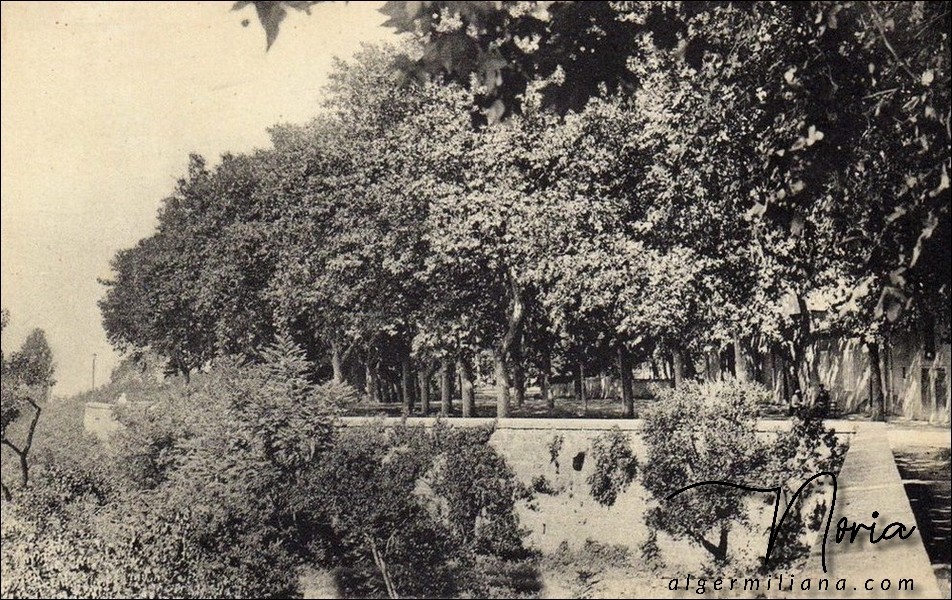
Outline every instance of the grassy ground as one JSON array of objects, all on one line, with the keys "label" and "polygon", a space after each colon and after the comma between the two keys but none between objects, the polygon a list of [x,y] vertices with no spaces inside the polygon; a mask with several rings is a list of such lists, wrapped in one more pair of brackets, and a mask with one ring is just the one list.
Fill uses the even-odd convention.
[{"label": "grassy ground", "polygon": [[[620,398],[590,398],[583,402],[573,397],[560,397],[555,399],[553,409],[549,409],[536,388],[528,388],[526,400],[522,406],[517,406],[513,398],[511,402],[511,418],[567,418],[618,419],[623,418],[623,404]],[[376,403],[364,401],[350,409],[348,414],[352,416],[383,416],[398,417],[403,415],[403,406],[399,403]],[[495,388],[489,386],[477,388],[475,417],[492,418],[496,416],[496,403]],[[649,398],[635,398],[635,417],[655,400]],[[763,416],[770,417],[787,416],[783,407],[767,407]],[[461,417],[461,398],[453,398],[451,417]],[[436,416],[440,414],[440,402],[438,396],[431,403],[428,416]],[[424,416],[417,404],[411,416]]]},{"label": "grassy ground", "polygon": [[[521,407],[516,405],[513,398],[511,402],[511,416],[518,418],[603,418],[607,419],[623,418],[623,407],[620,400],[612,398],[591,399],[584,403],[570,397],[556,398],[554,410],[549,409],[536,390],[529,389],[525,403]],[[365,416],[385,415],[390,416],[400,416],[404,413],[402,404],[363,402],[353,408],[350,414]],[[477,388],[475,417],[496,417],[496,400],[493,387]],[[461,398],[454,398],[450,416],[461,416]],[[440,414],[441,406],[438,396],[431,404],[429,415],[434,416]],[[413,416],[423,416],[418,404],[414,409]],[[644,400],[640,402],[651,402]]]}]

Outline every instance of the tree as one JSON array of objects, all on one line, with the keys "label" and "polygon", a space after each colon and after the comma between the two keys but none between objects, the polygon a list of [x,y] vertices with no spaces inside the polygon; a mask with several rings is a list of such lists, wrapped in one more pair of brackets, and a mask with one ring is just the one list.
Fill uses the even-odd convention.
[{"label": "tree", "polygon": [[[635,413],[627,375],[632,361],[654,354],[670,362],[677,382],[696,376],[698,359],[732,349],[735,375],[747,377],[745,347],[780,351],[794,378],[810,378],[809,353],[814,337],[805,298],[817,292],[835,297],[832,323],[844,335],[865,337],[872,354],[891,333],[924,322],[948,323],[947,253],[948,219],[948,39],[939,25],[948,21],[948,4],[752,3],[390,3],[385,8],[391,28],[419,32],[418,41],[395,49],[364,49],[356,61],[336,65],[325,117],[306,128],[277,128],[274,148],[251,156],[227,158],[214,170],[198,159],[165,206],[155,238],[116,260],[118,276],[103,305],[110,337],[118,344],[153,345],[186,372],[223,353],[251,354],[278,329],[292,333],[316,358],[327,357],[334,380],[356,376],[353,361],[362,360],[371,395],[379,388],[413,406],[415,362],[425,374],[434,361],[463,366],[482,350],[494,352],[499,415],[508,415],[511,383],[521,399],[528,364],[547,374],[554,360],[572,371],[618,362],[626,414]],[[310,9],[308,3],[255,3],[271,44],[287,9]],[[476,106],[496,125],[484,128],[470,118]],[[783,302],[792,293],[801,309],[793,322]],[[393,69],[409,75],[401,88]]]},{"label": "tree", "polygon": [[159,229],[155,234],[142,240],[134,248],[118,251],[112,262],[113,279],[100,281],[107,287],[105,296],[99,302],[104,328],[111,343],[120,350],[126,350],[150,348],[167,359],[169,371],[187,376],[214,356],[214,323],[197,309],[197,299],[200,291],[195,284],[195,274],[199,272],[203,257],[202,247],[207,240],[188,230],[201,216],[203,207],[211,203],[202,189],[211,185],[211,174],[200,156],[192,156],[187,177],[179,181],[175,194],[166,199],[159,213]]},{"label": "tree", "polygon": [[[423,52],[404,61],[404,71],[412,76],[439,76],[467,85],[476,81],[477,104],[487,109],[490,121],[521,112],[530,101],[532,85],[540,85],[542,105],[562,113],[580,109],[606,91],[644,89],[670,75],[679,75],[678,96],[669,96],[663,106],[674,118],[672,131],[682,139],[701,130],[709,135],[694,136],[700,155],[689,154],[688,182],[733,197],[734,211],[720,215],[726,225],[752,221],[761,252],[779,251],[762,266],[773,276],[763,290],[767,307],[778,304],[777,286],[791,288],[802,297],[802,282],[822,288],[826,259],[866,256],[851,245],[864,242],[872,259],[855,265],[845,286],[848,294],[872,294],[876,300],[866,321],[895,320],[903,310],[948,293],[929,284],[948,275],[949,136],[949,3],[827,3],[785,4],[701,2],[644,5],[637,3],[442,3],[389,2],[382,10],[394,30],[421,33]],[[842,218],[827,245],[810,242],[818,232],[810,214],[821,214],[824,227],[842,207],[866,207],[867,197],[884,199],[859,231]],[[271,40],[277,33],[277,21],[260,13]],[[286,3],[287,8],[305,9],[312,3]],[[271,14],[284,14],[284,3],[276,4]],[[860,202],[841,202],[844,193]],[[746,329],[741,318],[734,328]],[[669,147],[678,154],[681,143]]]},{"label": "tree", "polygon": [[343,551],[338,557],[345,593],[365,597],[448,597],[480,593],[477,574],[481,561],[497,559],[519,560],[526,557],[514,504],[525,493],[508,466],[488,442],[492,431],[483,428],[459,430],[438,426],[431,430],[407,427],[345,430],[331,457],[323,463],[314,481],[318,507],[338,537]]},{"label": "tree", "polygon": [[54,375],[55,366],[53,362],[52,351],[46,338],[45,332],[41,329],[35,329],[30,332],[19,351],[10,354],[8,368],[13,376],[26,386],[47,389],[55,384]]},{"label": "tree", "polygon": [[[19,350],[11,354],[8,360],[4,354],[2,364],[2,428],[0,432],[0,442],[17,456],[21,487],[28,487],[30,480],[30,470],[29,455],[32,448],[36,431],[42,411],[41,403],[48,399],[49,389],[54,383],[54,367],[52,352],[42,329],[34,329],[28,336]],[[25,430],[17,424],[27,406],[32,413]],[[1,482],[4,500],[11,501],[13,496],[6,482]],[[3,310],[2,325],[5,329],[9,321],[9,311]]]},{"label": "tree", "polygon": [[768,445],[758,438],[755,425],[758,403],[766,399],[767,390],[729,379],[703,384],[688,381],[680,387],[661,391],[659,402],[646,413],[645,441],[648,451],[646,459],[640,467],[643,481],[655,504],[646,514],[646,523],[650,528],[668,533],[677,539],[686,539],[708,551],[716,563],[724,565],[729,558],[729,537],[731,530],[748,524],[749,514],[744,499],[747,492],[733,487],[704,485],[670,497],[673,492],[701,482],[726,481],[741,485],[762,487],[768,463]]}]

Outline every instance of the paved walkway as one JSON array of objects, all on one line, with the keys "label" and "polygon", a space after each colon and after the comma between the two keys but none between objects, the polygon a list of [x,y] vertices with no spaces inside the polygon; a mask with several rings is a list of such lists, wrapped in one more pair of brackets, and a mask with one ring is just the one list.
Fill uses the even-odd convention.
[{"label": "paved walkway", "polygon": [[[848,543],[849,534],[837,545],[836,540],[837,523],[844,517],[852,524],[858,521],[870,526],[875,523],[875,538],[879,539],[887,525],[898,522],[910,527],[917,524],[892,454],[885,423],[860,423],[839,475],[836,503],[826,548],[828,573],[823,574],[820,559],[821,538],[809,563],[816,566],[815,573],[802,573],[797,582],[808,576],[829,578],[832,589],[838,579],[845,579],[846,592],[830,592],[831,597],[878,598],[941,598],[940,589],[917,527],[912,535],[903,540],[896,536],[871,545],[869,531],[861,530],[854,543]],[[913,591],[900,589],[900,580],[914,580]],[[799,593],[799,597],[822,597],[815,592]],[[874,511],[878,513],[878,518],[871,517]],[[864,589],[867,585],[873,587],[872,591]]]}]

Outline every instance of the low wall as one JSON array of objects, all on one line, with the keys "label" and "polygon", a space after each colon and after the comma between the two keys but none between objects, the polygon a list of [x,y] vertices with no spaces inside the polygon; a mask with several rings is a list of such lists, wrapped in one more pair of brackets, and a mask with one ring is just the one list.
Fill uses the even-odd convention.
[{"label": "low wall", "polygon": [[114,404],[110,403],[92,402],[87,402],[84,406],[83,426],[85,431],[94,435],[105,442],[120,426],[113,413]]},{"label": "low wall", "polygon": [[[828,572],[823,573],[820,568],[824,548],[822,540],[817,540],[812,549],[811,568],[800,574],[802,578],[844,580],[846,589],[835,596],[846,598],[938,598],[942,596],[937,579],[931,565],[890,447],[890,436],[885,423],[865,422],[860,424],[838,478],[838,487],[830,534],[825,550]],[[833,538],[841,518],[852,524],[858,522],[875,528],[875,542],[871,542],[871,533],[862,532],[850,543],[848,534],[839,544]],[[896,538],[894,523],[902,524],[906,531]],[[904,590],[900,587],[902,580],[913,581],[913,588]],[[793,597],[817,597],[810,593],[798,593]],[[949,598],[947,588],[944,597]]]},{"label": "low wall", "polygon": [[[530,487],[541,477],[555,494],[536,493],[533,501],[519,508],[520,522],[529,530],[528,541],[530,545],[550,554],[564,544],[571,548],[581,547],[588,539],[601,543],[627,546],[635,558],[648,533],[643,523],[648,494],[636,480],[611,507],[600,506],[591,496],[588,478],[593,473],[592,445],[596,437],[615,428],[628,433],[632,448],[639,461],[645,461],[646,451],[641,436],[645,421],[638,419],[620,420],[600,419],[454,419],[444,420],[452,426],[496,426],[490,442],[505,459],[521,482]],[[658,539],[663,553],[676,557],[689,568],[697,570],[708,557],[706,552],[687,543]],[[387,425],[433,426],[439,419],[421,417],[397,418],[348,417],[341,420],[342,425],[350,427],[379,423]],[[765,434],[790,430],[790,420],[760,420],[757,429]],[[829,421],[826,423],[843,436],[852,437],[858,424],[850,421]],[[766,548],[766,539],[746,542],[739,537],[733,542],[739,547]],[[550,451],[561,439],[560,448],[555,462]]]},{"label": "low wall", "polygon": [[[519,480],[528,486],[543,477],[549,493],[536,493],[533,500],[518,507],[521,525],[528,530],[527,543],[551,556],[561,548],[578,549],[588,541],[627,547],[633,564],[640,562],[639,548],[649,535],[643,520],[649,494],[635,481],[610,508],[599,505],[592,497],[587,479],[594,469],[591,451],[595,437],[614,428],[628,433],[637,458],[644,461],[646,450],[641,438],[643,420],[531,419],[449,419],[452,426],[496,426],[490,443],[503,455]],[[889,439],[898,436],[883,424],[830,419],[825,423],[851,444],[838,480],[835,509],[827,549],[829,573],[822,573],[820,555],[823,531],[812,533],[806,541],[812,550],[802,566],[783,573],[789,582],[792,575],[799,589],[804,579],[812,580],[811,591],[784,588],[785,596],[811,598],[828,595],[816,589],[821,579],[828,578],[832,590],[841,578],[849,588],[836,597],[939,597],[940,590],[917,530],[908,540],[890,539],[877,544],[834,542],[837,521],[842,517],[852,522],[878,522],[877,537],[886,523],[899,522],[911,527],[916,522],[889,448]],[[672,578],[708,572],[709,555],[698,546],[659,535],[657,540],[665,566],[663,575],[645,578],[624,569],[602,573],[591,597],[685,597],[694,593],[685,591],[669,593],[667,583]],[[750,532],[739,529],[731,533],[731,552],[742,552],[749,564],[758,565],[767,547],[770,518],[762,497],[752,497],[750,506],[754,526]],[[365,426],[372,422],[395,425],[400,423],[428,427],[439,421],[433,418],[354,418],[341,419],[344,426]],[[790,420],[760,420],[757,429],[765,435],[790,429]],[[546,597],[560,597],[576,592],[561,581],[546,579]],[[895,588],[904,577],[914,579],[915,589],[901,592]],[[917,439],[937,441],[941,433],[930,432],[913,432]],[[825,484],[821,498],[829,505],[833,486]],[[720,597],[763,597],[756,594],[726,593]],[[871,580],[878,588],[873,592],[863,589]],[[555,461],[551,457],[556,446],[560,446]],[[880,519],[871,518],[872,511],[879,511]],[[893,588],[883,592],[884,581]],[[743,576],[757,576],[753,570]],[[768,576],[759,577],[766,584]]]}]

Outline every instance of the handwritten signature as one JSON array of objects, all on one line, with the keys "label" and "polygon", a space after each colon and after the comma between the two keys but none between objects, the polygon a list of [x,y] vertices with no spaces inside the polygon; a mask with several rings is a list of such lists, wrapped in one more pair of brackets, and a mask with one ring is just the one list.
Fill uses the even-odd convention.
[{"label": "handwritten signature", "polygon": [[[832,480],[833,492],[827,516],[821,551],[823,572],[827,573],[826,548],[831,526],[837,491],[837,478],[835,473],[828,471],[821,471],[810,477],[798,488],[778,520],[779,508],[783,487],[764,488],[749,486],[727,481],[703,481],[680,488],[667,496],[668,500],[680,494],[702,486],[725,486],[752,492],[771,493],[775,495],[773,516],[764,563],[766,567],[776,543],[778,530],[782,525],[790,509],[806,487],[819,478],[826,477]],[[853,543],[861,532],[866,529],[869,533],[869,540],[872,545],[897,536],[902,540],[907,539],[915,531],[916,526],[909,527],[899,522],[890,523],[876,536],[876,523],[869,525],[858,521],[851,524],[846,517],[841,517],[837,522],[835,534],[835,543],[839,543],[849,534],[849,543]],[[878,511],[874,511],[871,516],[874,520],[879,517]]]}]

